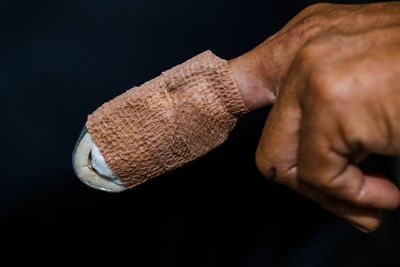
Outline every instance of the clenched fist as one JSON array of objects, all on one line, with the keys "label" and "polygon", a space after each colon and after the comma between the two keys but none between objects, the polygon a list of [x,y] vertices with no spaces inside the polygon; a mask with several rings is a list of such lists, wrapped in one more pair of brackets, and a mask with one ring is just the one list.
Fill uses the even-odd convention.
[{"label": "clenched fist", "polygon": [[325,208],[346,219],[357,228],[367,232],[375,230],[380,224],[380,209],[394,210],[400,206],[400,191],[393,183],[384,177],[363,173],[357,164],[369,154],[393,155],[400,154],[400,2],[353,5],[319,4],[308,7],[291,20],[284,28],[254,49],[240,57],[229,61],[233,70],[244,100],[250,110],[273,104],[256,152],[256,164],[263,175],[285,185],[314,200]]}]

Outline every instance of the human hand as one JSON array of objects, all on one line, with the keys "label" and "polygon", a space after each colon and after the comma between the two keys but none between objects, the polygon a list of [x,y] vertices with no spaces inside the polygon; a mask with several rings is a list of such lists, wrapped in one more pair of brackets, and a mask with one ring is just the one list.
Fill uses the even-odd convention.
[{"label": "human hand", "polygon": [[380,209],[394,210],[400,206],[400,192],[392,182],[381,176],[363,173],[357,165],[367,155],[373,153],[388,155],[400,154],[400,2],[389,2],[376,4],[350,5],[321,4],[310,6],[297,15],[280,31],[251,51],[230,62],[246,105],[251,110],[274,103],[264,128],[256,154],[256,163],[263,175],[287,186],[315,201],[325,208],[347,220],[360,230],[367,232],[377,229],[381,220]]}]

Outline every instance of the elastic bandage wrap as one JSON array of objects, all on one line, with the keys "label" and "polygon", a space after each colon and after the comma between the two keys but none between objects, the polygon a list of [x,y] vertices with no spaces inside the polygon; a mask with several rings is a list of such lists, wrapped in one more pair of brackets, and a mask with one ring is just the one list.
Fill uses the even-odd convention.
[{"label": "elastic bandage wrap", "polygon": [[225,141],[239,118],[248,111],[243,101],[227,61],[216,56],[210,51],[206,51],[187,61],[167,71],[138,87],[134,87],[101,106],[89,116],[86,125],[93,141],[97,145],[107,164],[126,186],[131,188],[150,179],[177,168],[190,161],[202,156]]}]

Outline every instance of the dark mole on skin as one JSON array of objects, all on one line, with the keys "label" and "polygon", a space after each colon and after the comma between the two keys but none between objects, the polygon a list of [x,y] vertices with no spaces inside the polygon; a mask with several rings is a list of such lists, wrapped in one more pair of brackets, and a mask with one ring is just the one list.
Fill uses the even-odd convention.
[{"label": "dark mole on skin", "polygon": [[271,167],[268,171],[266,176],[271,179],[275,179],[276,177],[276,167],[272,166],[274,167]]}]

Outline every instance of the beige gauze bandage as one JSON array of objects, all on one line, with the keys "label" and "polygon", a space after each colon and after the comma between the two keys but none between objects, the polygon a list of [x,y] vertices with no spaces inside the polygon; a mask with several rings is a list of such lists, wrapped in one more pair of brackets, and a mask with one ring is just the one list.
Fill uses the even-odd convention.
[{"label": "beige gauze bandage", "polygon": [[206,51],[187,61],[167,71],[138,87],[134,87],[110,101],[105,103],[90,115],[86,124],[87,129],[111,170],[130,188],[178,167],[203,155],[224,142],[240,117],[248,111],[243,101],[227,61],[216,56],[210,51]]}]

